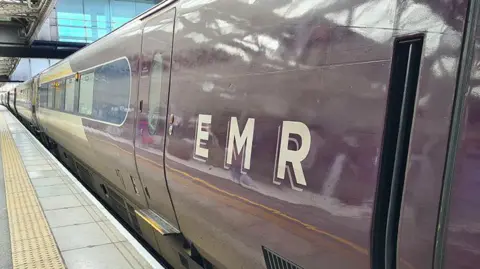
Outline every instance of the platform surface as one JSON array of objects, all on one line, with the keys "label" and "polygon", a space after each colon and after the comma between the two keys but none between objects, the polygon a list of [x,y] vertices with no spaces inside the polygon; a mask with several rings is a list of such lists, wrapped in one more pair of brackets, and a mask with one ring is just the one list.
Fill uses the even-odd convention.
[{"label": "platform surface", "polygon": [[61,163],[52,156],[5,107],[0,106],[0,249],[0,268],[45,268],[94,269],[113,268],[117,269],[146,268],[163,268],[141,245],[78,181]]}]

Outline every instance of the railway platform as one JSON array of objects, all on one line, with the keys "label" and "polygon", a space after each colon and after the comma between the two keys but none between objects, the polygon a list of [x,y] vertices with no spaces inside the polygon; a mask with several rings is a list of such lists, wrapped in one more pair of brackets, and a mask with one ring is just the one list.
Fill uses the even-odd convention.
[{"label": "railway platform", "polygon": [[161,264],[134,238],[72,174],[52,155],[42,145],[4,106],[0,107],[0,269],[44,268],[94,269],[113,268],[117,269],[144,268],[164,268]]}]

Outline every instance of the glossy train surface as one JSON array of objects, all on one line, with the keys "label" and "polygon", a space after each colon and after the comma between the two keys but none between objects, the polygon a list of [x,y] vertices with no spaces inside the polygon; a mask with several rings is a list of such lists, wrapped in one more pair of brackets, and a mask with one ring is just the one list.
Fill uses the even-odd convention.
[{"label": "glossy train surface", "polygon": [[148,244],[174,268],[405,268],[476,268],[480,261],[480,200],[478,178],[479,95],[480,33],[477,1],[376,0],[329,1],[167,0],[104,37],[0,97],[1,101],[69,168]]}]

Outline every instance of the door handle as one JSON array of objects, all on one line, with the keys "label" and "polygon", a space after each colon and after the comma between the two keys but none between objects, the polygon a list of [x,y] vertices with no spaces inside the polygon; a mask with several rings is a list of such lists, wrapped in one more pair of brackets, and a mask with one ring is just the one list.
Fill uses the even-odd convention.
[{"label": "door handle", "polygon": [[141,100],[139,104],[139,111],[142,112],[143,112],[143,100]]},{"label": "door handle", "polygon": [[175,118],[174,119],[174,114],[170,114],[169,119],[169,123],[168,134],[171,135],[173,134],[173,125]]}]

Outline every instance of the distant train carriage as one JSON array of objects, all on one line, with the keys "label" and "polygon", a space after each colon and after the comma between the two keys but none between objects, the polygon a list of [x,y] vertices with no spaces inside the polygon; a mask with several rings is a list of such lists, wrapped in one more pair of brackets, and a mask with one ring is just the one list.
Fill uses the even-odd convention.
[{"label": "distant train carriage", "polygon": [[480,247],[477,184],[478,155],[475,151],[478,134],[478,64],[480,57],[478,1],[460,1],[454,5],[447,1],[322,1],[227,1],[167,0],[101,39],[46,70],[5,95],[5,104],[39,135],[44,144],[117,214],[139,236],[174,268],[330,268],[478,268]]}]

